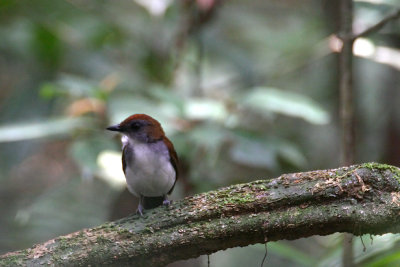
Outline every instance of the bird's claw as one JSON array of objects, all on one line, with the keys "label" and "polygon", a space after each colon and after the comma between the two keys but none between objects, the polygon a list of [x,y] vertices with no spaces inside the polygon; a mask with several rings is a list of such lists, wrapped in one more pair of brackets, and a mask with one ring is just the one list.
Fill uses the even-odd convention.
[{"label": "bird's claw", "polygon": [[144,210],[142,205],[140,203],[139,205],[136,212],[139,216],[143,216],[143,214]]},{"label": "bird's claw", "polygon": [[167,206],[168,207],[171,203],[171,201],[167,199],[163,200],[163,206]]}]

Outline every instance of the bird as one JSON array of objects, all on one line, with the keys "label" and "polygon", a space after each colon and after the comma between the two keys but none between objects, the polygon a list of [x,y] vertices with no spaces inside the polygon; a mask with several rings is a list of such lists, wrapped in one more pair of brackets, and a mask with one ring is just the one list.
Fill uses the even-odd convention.
[{"label": "bird", "polygon": [[105,128],[110,131],[115,131],[122,134],[122,165],[126,180],[128,190],[135,196],[139,198],[139,204],[137,209],[137,213],[142,216],[145,210],[154,208],[162,205],[167,206],[171,205],[166,195],[171,194],[178,178],[178,168],[179,162],[177,154],[172,143],[166,136],[161,125],[157,120],[146,114],[135,114],[130,116],[118,124]]}]

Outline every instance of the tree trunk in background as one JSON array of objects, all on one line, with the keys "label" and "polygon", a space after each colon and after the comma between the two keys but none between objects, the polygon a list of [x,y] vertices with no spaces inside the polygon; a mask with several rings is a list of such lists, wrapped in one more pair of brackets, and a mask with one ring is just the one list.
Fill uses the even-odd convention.
[{"label": "tree trunk in background", "polygon": [[[341,142],[341,165],[347,166],[354,164],[355,154],[354,113],[353,90],[353,74],[352,70],[353,66],[353,29],[352,31],[353,4],[352,0],[341,0],[340,17],[340,31],[339,35],[342,41],[342,48],[339,59],[340,101],[340,118],[342,127]],[[343,250],[342,265],[345,267],[350,267],[354,266],[354,260],[352,240],[353,238],[351,234],[345,234],[343,236]]]}]

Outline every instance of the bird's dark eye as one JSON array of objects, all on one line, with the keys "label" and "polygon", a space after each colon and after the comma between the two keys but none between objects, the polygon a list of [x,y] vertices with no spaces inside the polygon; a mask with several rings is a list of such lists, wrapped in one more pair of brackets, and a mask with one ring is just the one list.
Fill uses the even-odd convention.
[{"label": "bird's dark eye", "polygon": [[141,124],[138,122],[135,122],[131,123],[131,129],[134,130],[138,130],[140,128]]}]

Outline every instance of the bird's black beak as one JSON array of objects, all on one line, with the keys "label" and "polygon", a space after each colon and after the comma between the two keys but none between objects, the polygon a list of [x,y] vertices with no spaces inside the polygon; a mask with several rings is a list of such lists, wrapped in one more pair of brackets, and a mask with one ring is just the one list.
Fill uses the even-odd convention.
[{"label": "bird's black beak", "polygon": [[107,130],[121,132],[122,130],[122,129],[119,124],[115,124],[117,125],[110,126],[106,128]]}]

